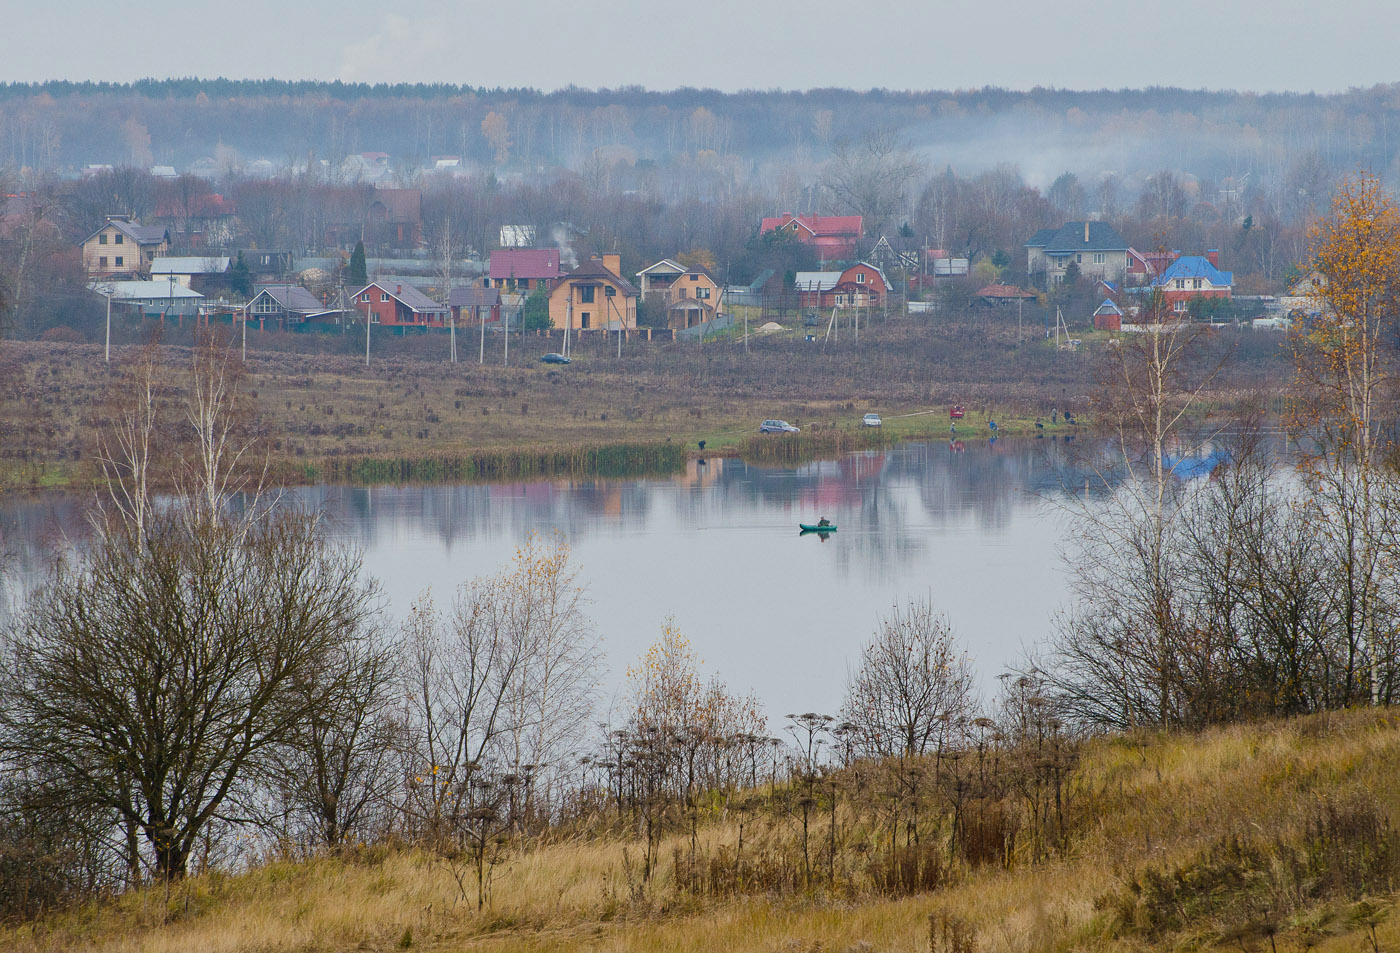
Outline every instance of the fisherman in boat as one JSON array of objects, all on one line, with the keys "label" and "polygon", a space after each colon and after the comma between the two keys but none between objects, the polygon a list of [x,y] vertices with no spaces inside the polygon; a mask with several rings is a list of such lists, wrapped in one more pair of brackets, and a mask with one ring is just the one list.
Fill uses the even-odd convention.
[{"label": "fisherman in boat", "polygon": [[831,525],[830,521],[826,518],[822,517],[817,524],[818,527],[827,527]]}]

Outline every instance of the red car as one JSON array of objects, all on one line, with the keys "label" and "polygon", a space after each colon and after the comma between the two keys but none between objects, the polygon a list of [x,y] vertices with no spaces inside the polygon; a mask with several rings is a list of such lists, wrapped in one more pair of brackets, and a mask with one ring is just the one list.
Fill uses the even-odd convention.
[{"label": "red car", "polygon": [[965,412],[963,405],[953,405],[950,409],[949,413],[950,419],[963,419]]}]

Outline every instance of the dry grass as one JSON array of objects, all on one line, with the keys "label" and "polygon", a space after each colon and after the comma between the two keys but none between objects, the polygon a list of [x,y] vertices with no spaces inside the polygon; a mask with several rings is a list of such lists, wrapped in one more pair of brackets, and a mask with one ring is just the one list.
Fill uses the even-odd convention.
[{"label": "dry grass", "polygon": [[[415,850],[368,849],[353,857],[271,862],[238,876],[200,876],[174,888],[168,902],[160,888],[138,892],[0,933],[0,948],[33,953],[74,950],[239,953],[254,951],[392,950],[411,937],[412,949],[519,951],[802,953],[821,951],[928,951],[931,915],[947,914],[968,927],[979,953],[1035,953],[1058,950],[1270,949],[1268,939],[1233,932],[1230,923],[1208,919],[1161,937],[1126,932],[1105,913],[1104,898],[1120,894],[1133,875],[1187,860],[1225,837],[1281,842],[1301,836],[1320,805],[1363,796],[1392,819],[1400,809],[1395,770],[1400,752],[1400,711],[1380,710],[1320,716],[1278,724],[1229,727],[1194,736],[1108,738],[1090,744],[1073,781],[1078,833],[1067,852],[1047,863],[965,871],[951,887],[898,899],[882,898],[866,889],[702,899],[675,889],[667,859],[684,841],[666,844],[657,878],[644,894],[636,890],[641,846],[605,838],[554,844],[514,857],[497,869],[489,909],[479,912],[462,897],[445,862]],[[1305,931],[1314,927],[1309,948],[1332,953],[1373,949],[1357,898],[1337,896],[1306,903],[1277,920],[1276,950],[1303,950]],[[701,851],[734,842],[733,818],[715,820],[703,831]],[[1382,917],[1375,934],[1380,950],[1400,948],[1400,921]],[[1393,883],[1374,901],[1383,906],[1395,900]]]},{"label": "dry grass", "polygon": [[[738,452],[763,418],[782,417],[808,430],[853,429],[867,410],[885,414],[890,437],[947,436],[946,405],[963,402],[971,412],[960,432],[985,435],[987,418],[994,415],[1009,433],[1068,405],[1082,412],[1095,374],[1093,354],[1061,352],[1032,338],[1017,348],[1014,328],[984,318],[933,324],[898,321],[872,327],[859,342],[824,347],[787,338],[755,340],[746,353],[741,345],[629,341],[620,360],[599,337],[578,344],[573,365],[558,368],[538,363],[540,354],[562,347],[559,338],[529,336],[512,347],[512,366],[478,363],[470,340],[456,365],[444,361],[446,343],[437,337],[400,339],[385,336],[369,369],[346,339],[274,334],[255,340],[249,362],[256,409],[282,480],[316,479],[317,464],[345,458],[382,457],[418,459],[485,449],[538,447],[571,448],[645,442],[677,444],[693,450],[702,438],[711,452]],[[105,422],[101,399],[112,378],[99,346],[0,341],[0,489],[86,482],[94,478],[92,433]],[[188,330],[166,334],[170,382],[183,380],[192,335]],[[1252,376],[1277,376],[1281,362],[1250,362],[1229,382],[1221,380],[1222,395]]]}]

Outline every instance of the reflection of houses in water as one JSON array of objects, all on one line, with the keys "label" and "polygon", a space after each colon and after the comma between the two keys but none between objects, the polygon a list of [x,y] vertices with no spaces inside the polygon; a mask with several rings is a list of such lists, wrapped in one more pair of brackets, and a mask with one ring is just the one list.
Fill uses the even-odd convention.
[{"label": "reflection of houses in water", "polygon": [[721,457],[706,457],[687,459],[684,472],[673,477],[672,482],[683,487],[700,488],[708,487],[720,483],[724,475],[727,458]]}]

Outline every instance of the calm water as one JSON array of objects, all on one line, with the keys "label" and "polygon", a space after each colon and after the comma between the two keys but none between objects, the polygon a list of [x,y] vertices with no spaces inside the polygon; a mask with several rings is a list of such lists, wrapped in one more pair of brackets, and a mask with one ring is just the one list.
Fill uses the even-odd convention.
[{"label": "calm water", "polygon": [[[431,589],[441,606],[461,580],[500,568],[529,533],[563,532],[571,543],[610,668],[604,685],[609,695],[623,683],[625,669],[655,640],[665,619],[672,616],[705,663],[735,689],[755,691],[773,716],[795,711],[836,711],[848,669],[879,617],[897,603],[926,596],[949,615],[989,693],[997,676],[1046,634],[1053,612],[1066,600],[1056,547],[1065,529],[1059,510],[1048,500],[1060,491],[1049,463],[1059,446],[1051,441],[1005,441],[968,443],[962,453],[945,444],[914,444],[791,469],[756,468],[730,459],[691,464],[683,476],[651,479],[415,487],[313,487],[288,491],[291,498],[325,513],[334,532],[363,548],[366,569],[383,583],[394,616],[401,616],[418,593]],[[24,580],[36,581],[61,534],[81,534],[81,498],[57,495],[0,503],[0,529]],[[824,515],[841,526],[829,539],[799,536],[796,525]]]}]

